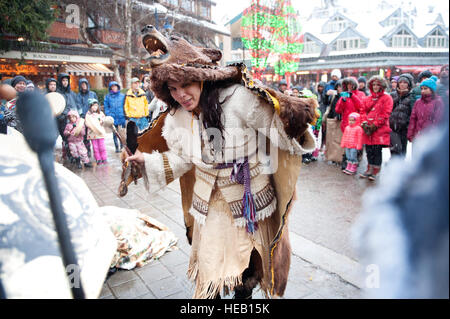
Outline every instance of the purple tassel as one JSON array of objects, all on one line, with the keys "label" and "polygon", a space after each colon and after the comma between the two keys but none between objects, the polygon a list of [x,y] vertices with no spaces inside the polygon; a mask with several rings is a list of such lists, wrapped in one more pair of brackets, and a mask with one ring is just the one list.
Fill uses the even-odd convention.
[{"label": "purple tassel", "polygon": [[233,169],[230,176],[230,180],[244,185],[244,194],[242,202],[242,214],[246,221],[246,228],[247,232],[252,233],[257,229],[256,214],[256,210],[254,201],[253,196],[251,192],[250,186],[251,182],[250,171],[248,160],[248,158],[244,158],[243,162],[235,163],[237,162],[232,163],[220,164],[215,167],[221,169],[226,168],[233,167]]},{"label": "purple tassel", "polygon": [[243,202],[242,213],[247,222],[246,225],[246,231],[253,234],[256,229],[257,231],[256,213],[254,201],[253,197],[251,193],[252,192],[246,192],[244,193]]}]

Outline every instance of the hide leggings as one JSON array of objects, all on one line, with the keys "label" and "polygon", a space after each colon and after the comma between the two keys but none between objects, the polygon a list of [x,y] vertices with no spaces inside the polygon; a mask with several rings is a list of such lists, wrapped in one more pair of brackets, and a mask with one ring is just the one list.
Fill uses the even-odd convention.
[{"label": "hide leggings", "polygon": [[368,164],[376,166],[381,166],[382,162],[382,145],[366,145],[366,149]]}]

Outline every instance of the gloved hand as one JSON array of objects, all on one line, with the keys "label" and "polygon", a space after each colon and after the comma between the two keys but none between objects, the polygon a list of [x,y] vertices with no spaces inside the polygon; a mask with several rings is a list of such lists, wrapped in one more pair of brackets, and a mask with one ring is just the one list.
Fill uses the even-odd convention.
[{"label": "gloved hand", "polygon": [[352,93],[350,92],[344,91],[339,94],[339,95],[345,103],[347,100],[347,99],[351,97],[352,95]]},{"label": "gloved hand", "polygon": [[352,94],[351,92],[344,91],[340,93],[340,97],[349,98],[353,95]]},{"label": "gloved hand", "polygon": [[371,135],[377,130],[377,127],[373,124],[374,123],[370,124],[366,121],[364,121],[361,125],[366,135],[370,136]]}]

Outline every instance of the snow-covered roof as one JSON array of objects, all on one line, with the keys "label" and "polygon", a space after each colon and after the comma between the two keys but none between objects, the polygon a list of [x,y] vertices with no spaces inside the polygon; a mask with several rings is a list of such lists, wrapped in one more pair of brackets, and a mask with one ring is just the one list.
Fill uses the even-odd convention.
[{"label": "snow-covered roof", "polygon": [[174,12],[169,11],[166,15],[169,17],[173,17],[178,20],[204,27],[214,31],[225,35],[230,36],[230,32],[229,31],[226,27],[222,26],[203,20],[199,20],[195,18],[181,14]]},{"label": "snow-covered roof", "polygon": [[229,36],[230,34],[229,30],[225,27],[220,25],[203,20],[188,16],[169,10],[165,7],[159,3],[149,4],[145,3],[141,1],[137,1],[133,1],[133,5],[138,7],[142,10],[144,10],[152,12],[156,12],[164,14],[168,17],[174,18],[179,21],[182,21],[196,25],[207,28],[218,33],[223,34]]},{"label": "snow-covered roof", "polygon": [[[414,48],[396,48],[388,47],[382,39],[393,35],[399,26],[388,25],[384,26],[379,23],[400,10],[391,6],[382,7],[378,6],[376,12],[367,10],[366,12],[352,12],[350,7],[345,14],[340,14],[340,16],[347,17],[350,23],[350,27],[339,32],[331,33],[322,33],[323,26],[336,14],[333,14],[328,17],[314,18],[312,14],[309,19],[303,23],[303,33],[308,33],[320,40],[328,46],[330,44],[342,34],[352,28],[363,37],[368,38],[367,48],[341,51],[329,51],[330,56],[364,53],[381,52],[396,52],[400,49],[403,52],[439,52],[448,51],[448,48],[425,48],[420,46],[421,41],[418,41],[418,47]],[[429,34],[438,25],[444,23],[443,29],[448,37],[448,27],[449,19],[448,12],[440,12],[436,11],[430,12],[414,12],[413,8],[408,8],[408,10],[404,10],[412,21],[412,25],[408,26],[408,29],[416,39],[420,39]],[[319,57],[320,53],[302,54],[302,58],[311,57]],[[356,23],[356,26],[352,27],[352,22]]]}]

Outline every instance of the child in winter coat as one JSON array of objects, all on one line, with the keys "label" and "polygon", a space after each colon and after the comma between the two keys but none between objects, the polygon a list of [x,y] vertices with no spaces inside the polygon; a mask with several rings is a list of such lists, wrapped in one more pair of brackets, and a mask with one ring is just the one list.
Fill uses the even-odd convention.
[{"label": "child in winter coat", "polygon": [[82,169],[81,162],[82,161],[85,167],[93,167],[90,163],[89,158],[87,154],[87,150],[83,142],[84,137],[85,133],[85,126],[78,113],[75,109],[68,112],[68,118],[69,122],[66,126],[64,131],[64,135],[67,139],[70,151],[72,155],[76,161],[77,168]]},{"label": "child in winter coat", "polygon": [[424,130],[429,127],[438,123],[443,118],[444,112],[443,100],[436,94],[437,83],[432,79],[426,79],[420,84],[421,92],[421,98],[415,102],[409,124],[407,138],[411,142]]},{"label": "child in winter coat", "polygon": [[343,172],[349,175],[353,175],[357,172],[358,162],[357,154],[358,150],[362,150],[363,144],[363,130],[360,124],[360,116],[357,112],[352,112],[348,117],[348,124],[343,134],[341,142],[341,147],[346,149],[345,150],[347,161],[347,165]]},{"label": "child in winter coat", "polygon": [[89,110],[86,115],[86,124],[88,128],[88,138],[91,142],[93,146],[94,156],[96,160],[98,165],[106,164],[107,160],[107,154],[105,146],[104,139],[106,133],[103,127],[103,122],[105,118],[104,113],[100,111],[97,99],[89,99]]}]

